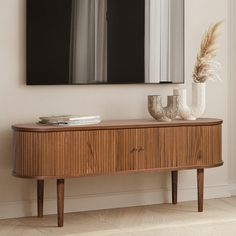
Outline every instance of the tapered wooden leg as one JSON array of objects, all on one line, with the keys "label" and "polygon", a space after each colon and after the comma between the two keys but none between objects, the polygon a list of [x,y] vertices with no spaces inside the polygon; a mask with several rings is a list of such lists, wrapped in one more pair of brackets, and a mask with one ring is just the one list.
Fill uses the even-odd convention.
[{"label": "tapered wooden leg", "polygon": [[177,195],[178,179],[178,171],[173,171],[171,172],[172,178],[172,204],[177,204]]},{"label": "tapered wooden leg", "polygon": [[198,193],[198,212],[203,212],[203,208],[204,194],[204,169],[198,169],[197,172],[197,177]]},{"label": "tapered wooden leg", "polygon": [[44,180],[37,180],[37,203],[38,213],[38,217],[43,217],[43,209],[44,193]]},{"label": "tapered wooden leg", "polygon": [[63,227],[64,221],[64,179],[58,179],[57,182],[57,213],[58,223],[58,227]]}]

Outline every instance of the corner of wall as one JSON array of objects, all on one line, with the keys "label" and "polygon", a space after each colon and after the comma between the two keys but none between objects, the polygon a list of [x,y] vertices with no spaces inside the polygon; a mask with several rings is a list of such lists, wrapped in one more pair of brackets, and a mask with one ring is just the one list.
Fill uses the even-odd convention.
[{"label": "corner of wall", "polygon": [[229,183],[234,190],[235,191],[230,191],[236,195],[236,157],[235,159],[236,151],[236,105],[235,107],[236,99],[236,95],[235,91],[236,87],[236,70],[235,66],[236,58],[235,51],[236,53],[236,28],[235,30],[236,22],[236,15],[235,17],[236,4],[235,0],[228,0],[228,56],[229,66],[228,77],[229,81],[228,86],[229,97],[228,101],[229,105],[228,115],[229,119],[228,124],[228,132],[229,130],[228,136],[229,166]]}]

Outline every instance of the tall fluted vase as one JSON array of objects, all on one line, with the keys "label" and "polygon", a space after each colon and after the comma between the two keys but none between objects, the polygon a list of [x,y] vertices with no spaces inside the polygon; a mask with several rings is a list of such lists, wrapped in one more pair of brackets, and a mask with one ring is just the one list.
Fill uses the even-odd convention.
[{"label": "tall fluted vase", "polygon": [[174,95],[178,95],[179,97],[179,105],[178,114],[179,118],[186,120],[195,120],[203,115],[205,111],[206,105],[206,84],[204,83],[192,83],[192,105],[188,107],[187,100],[187,90],[185,89],[174,89]]},{"label": "tall fluted vase", "polygon": [[204,113],[206,108],[206,83],[194,83],[193,81],[192,86],[192,106],[191,108],[192,112],[192,116],[196,118],[200,118]]}]

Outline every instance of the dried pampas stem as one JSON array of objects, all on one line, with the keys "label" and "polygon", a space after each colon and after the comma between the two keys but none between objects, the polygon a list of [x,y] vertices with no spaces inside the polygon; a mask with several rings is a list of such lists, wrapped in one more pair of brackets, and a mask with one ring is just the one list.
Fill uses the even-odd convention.
[{"label": "dried pampas stem", "polygon": [[219,79],[218,73],[217,72],[220,67],[220,64],[216,61],[212,59],[216,56],[217,48],[216,41],[218,37],[219,29],[223,21],[220,21],[210,27],[204,35],[201,44],[200,49],[197,56],[197,60],[194,68],[193,75],[193,79],[195,83],[203,83],[211,79]]}]

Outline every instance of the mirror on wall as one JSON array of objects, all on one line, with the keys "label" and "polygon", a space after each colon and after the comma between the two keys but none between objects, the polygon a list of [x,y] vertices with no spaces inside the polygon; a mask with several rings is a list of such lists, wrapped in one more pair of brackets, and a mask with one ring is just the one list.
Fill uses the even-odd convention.
[{"label": "mirror on wall", "polygon": [[27,85],[67,84],[135,84],[184,83],[184,0],[49,0],[27,0]]}]

